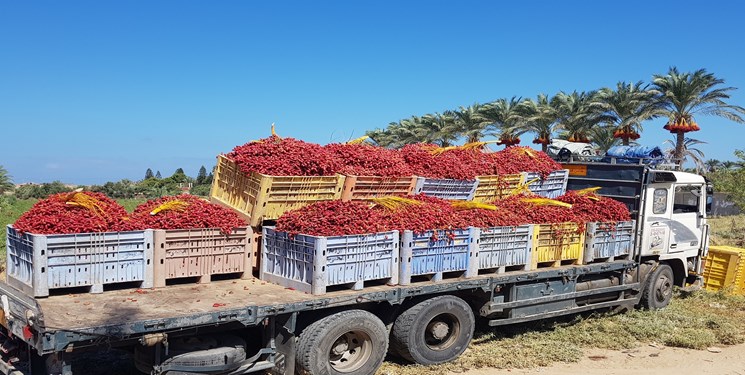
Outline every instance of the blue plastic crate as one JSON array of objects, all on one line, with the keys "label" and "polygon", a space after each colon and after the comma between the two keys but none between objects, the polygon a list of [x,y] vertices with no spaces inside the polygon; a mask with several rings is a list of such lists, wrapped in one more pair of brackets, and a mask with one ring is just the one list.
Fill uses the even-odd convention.
[{"label": "blue plastic crate", "polygon": [[484,228],[477,232],[477,236],[475,239],[477,246],[478,270],[494,270],[497,272],[504,272],[506,267],[522,266],[522,270],[530,270],[531,258],[533,225]]},{"label": "blue plastic crate", "polygon": [[632,253],[634,243],[635,231],[635,220],[629,221],[612,223],[594,222],[587,223],[584,260],[586,264],[600,259],[611,260],[621,258],[628,258]]},{"label": "blue plastic crate", "polygon": [[565,169],[556,171],[550,173],[545,179],[541,179],[541,175],[536,172],[524,172],[526,182],[535,181],[527,185],[530,191],[540,196],[553,199],[565,194],[567,187],[569,171]]},{"label": "blue plastic crate", "polygon": [[264,227],[260,279],[313,294],[324,294],[328,286],[349,284],[355,290],[362,289],[365,281],[387,279],[388,284],[395,285],[398,280],[399,232],[395,231],[367,234],[325,237],[321,236],[299,235],[291,236],[287,233],[277,231],[272,227]]},{"label": "blue plastic crate", "polygon": [[90,287],[90,293],[99,293],[103,291],[103,285],[124,282],[140,282],[139,288],[151,288],[153,284],[153,265],[152,230],[141,231],[42,235],[18,233],[12,226],[7,225],[7,282],[34,297],[48,297],[50,289],[57,289],[75,287]]},{"label": "blue plastic crate", "polygon": [[399,281],[401,285],[410,285],[412,276],[428,275],[434,282],[442,279],[443,273],[463,271],[466,277],[471,277],[477,275],[477,259],[475,255],[476,247],[474,239],[477,235],[478,228],[467,228],[469,229],[428,231],[417,235],[411,231],[404,231],[401,237],[401,255]]},{"label": "blue plastic crate", "polygon": [[443,199],[458,200],[465,200],[469,201],[473,199],[475,193],[478,185],[478,180],[433,179],[433,178],[418,177],[414,190],[414,194],[423,194]]}]

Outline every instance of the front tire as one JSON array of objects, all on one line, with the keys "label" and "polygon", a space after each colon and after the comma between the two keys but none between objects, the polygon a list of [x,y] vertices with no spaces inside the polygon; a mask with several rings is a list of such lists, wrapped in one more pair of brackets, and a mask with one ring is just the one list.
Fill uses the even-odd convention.
[{"label": "front tire", "polygon": [[351,310],[337,313],[315,322],[304,329],[299,338],[296,354],[296,363],[301,374],[316,375],[366,375],[375,373],[383,362],[388,346],[387,329],[381,320],[370,312],[359,310]]},{"label": "front tire", "polygon": [[391,335],[391,347],[399,355],[409,361],[424,365],[431,365],[450,361],[455,359],[463,353],[472,339],[475,326],[475,319],[471,307],[463,300],[454,296],[440,296],[422,302],[403,312],[394,323]]},{"label": "front tire", "polygon": [[672,298],[674,281],[674,277],[672,269],[668,264],[660,264],[654,272],[649,277],[641,297],[641,306],[645,309],[661,309],[667,306],[670,302]]}]

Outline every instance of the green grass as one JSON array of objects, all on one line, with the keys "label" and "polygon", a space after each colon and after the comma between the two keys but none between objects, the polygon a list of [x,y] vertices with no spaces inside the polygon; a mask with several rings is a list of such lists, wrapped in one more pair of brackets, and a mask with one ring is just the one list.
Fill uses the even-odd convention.
[{"label": "green grass", "polygon": [[707,220],[711,228],[711,245],[724,245],[740,247],[745,247],[745,214],[724,217],[710,218]]},{"label": "green grass", "polygon": [[689,295],[677,293],[668,308],[657,311],[633,311],[623,314],[596,314],[571,317],[560,321],[540,322],[477,332],[470,347],[459,359],[450,363],[428,367],[386,362],[378,374],[423,375],[442,375],[461,372],[476,368],[527,368],[547,366],[555,362],[575,362],[581,359],[585,348],[597,348],[618,350],[634,348],[646,343],[655,343],[673,347],[701,349],[717,345],[731,345],[745,342],[745,297],[700,291]]},{"label": "green grass", "polygon": [[117,199],[117,202],[123,206],[130,213],[134,211],[135,207],[142,203],[146,202],[146,199],[143,199],[133,198],[131,199]]},{"label": "green grass", "polygon": [[2,225],[0,232],[0,263],[4,266],[6,258],[6,226],[15,222],[20,217],[22,213],[28,210],[38,200],[34,199],[28,199],[24,200],[10,199],[9,205],[5,206],[0,206],[0,225]]}]

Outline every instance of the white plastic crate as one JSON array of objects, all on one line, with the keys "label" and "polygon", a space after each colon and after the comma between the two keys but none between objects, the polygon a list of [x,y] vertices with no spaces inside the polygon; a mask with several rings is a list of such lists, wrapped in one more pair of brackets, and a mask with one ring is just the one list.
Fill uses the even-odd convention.
[{"label": "white plastic crate", "polygon": [[587,223],[584,259],[585,263],[592,262],[600,259],[607,260],[612,260],[620,258],[627,259],[632,253],[634,242],[635,224],[635,220],[630,221],[612,223],[596,222]]},{"label": "white plastic crate", "polygon": [[541,175],[536,172],[524,172],[525,177],[524,180],[527,183],[531,181],[535,181],[527,185],[530,191],[540,196],[553,199],[565,194],[567,187],[569,171],[566,169],[555,171],[550,173],[545,179],[541,179]]},{"label": "white plastic crate", "polygon": [[153,235],[152,230],[125,232],[85,233],[49,235],[20,234],[9,224],[7,230],[7,282],[33,297],[47,297],[51,289],[78,287],[90,287],[90,293],[101,293],[104,285],[125,282],[138,282],[140,288],[151,288],[153,284],[153,251],[152,247]]},{"label": "white plastic crate", "polygon": [[533,225],[524,225],[520,226],[515,226],[483,228],[476,232],[475,240],[477,247],[478,270],[493,270],[498,273],[504,272],[506,268],[518,268],[521,270],[529,270],[531,263],[532,237],[533,233]]},{"label": "white plastic crate", "polygon": [[477,227],[468,229],[428,231],[417,235],[411,231],[404,231],[401,237],[401,255],[399,281],[400,285],[409,285],[413,276],[427,275],[431,281],[438,281],[442,279],[445,272],[463,272],[464,277],[471,277],[477,275],[477,258],[475,254],[476,246],[474,239],[478,231]]},{"label": "white plastic crate", "polygon": [[472,200],[476,191],[479,182],[477,179],[471,180],[439,179],[427,178],[418,176],[414,190],[414,194],[423,194],[443,199],[458,200],[464,200],[468,201]]},{"label": "white plastic crate", "polygon": [[284,232],[278,232],[272,227],[263,227],[260,279],[301,291],[314,294],[324,294],[327,287],[335,285],[347,285],[356,290],[363,289],[365,281],[376,280],[386,280],[389,285],[396,285],[398,280],[399,232],[394,231],[366,234],[328,237],[304,235],[300,234],[292,236]]}]

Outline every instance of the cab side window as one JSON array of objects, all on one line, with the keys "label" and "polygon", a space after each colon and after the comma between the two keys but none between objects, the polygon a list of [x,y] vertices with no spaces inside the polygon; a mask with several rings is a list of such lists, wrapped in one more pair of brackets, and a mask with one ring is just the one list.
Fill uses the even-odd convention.
[{"label": "cab side window", "polygon": [[689,185],[682,186],[676,186],[675,190],[673,208],[673,213],[695,213],[699,211],[701,194],[701,186]]},{"label": "cab side window", "polygon": [[667,204],[667,200],[668,190],[664,188],[658,188],[654,190],[653,197],[653,214],[663,214],[666,212]]}]

